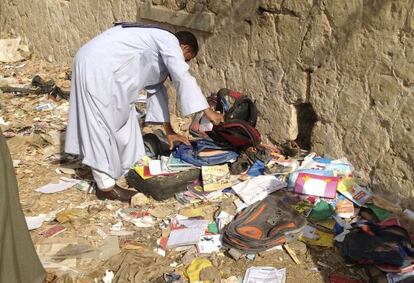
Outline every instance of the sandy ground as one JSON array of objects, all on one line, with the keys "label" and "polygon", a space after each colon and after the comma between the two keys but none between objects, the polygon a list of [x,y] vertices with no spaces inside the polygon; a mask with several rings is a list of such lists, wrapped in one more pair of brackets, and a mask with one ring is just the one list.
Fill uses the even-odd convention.
[{"label": "sandy ground", "polygon": [[[121,221],[116,215],[117,210],[129,206],[115,201],[98,201],[93,194],[74,188],[54,194],[42,194],[34,191],[39,187],[58,180],[62,176],[80,178],[84,180],[90,179],[90,172],[74,159],[60,160],[67,118],[68,102],[63,99],[59,101],[48,100],[48,94],[17,95],[12,93],[2,93],[0,101],[0,115],[8,125],[3,125],[2,129],[9,136],[8,141],[13,160],[20,160],[20,164],[15,167],[22,207],[26,216],[33,216],[66,210],[67,221],[46,220],[40,228],[31,231],[32,238],[38,252],[48,271],[59,275],[59,282],[99,282],[106,269],[114,270],[121,279],[117,282],[166,282],[159,279],[163,274],[174,271],[182,272],[191,257],[190,252],[168,251],[165,257],[152,252],[157,246],[156,240],[162,235],[163,220],[177,212],[181,205],[173,199],[163,202],[152,201],[142,209],[151,213],[157,208],[158,216],[151,228],[139,228],[127,222],[123,222],[124,231],[131,231],[130,235],[115,236],[111,234],[111,226]],[[236,261],[224,254],[214,254],[208,257],[221,273],[221,278],[225,279],[231,276],[242,277],[249,266],[273,266],[277,268],[287,268],[287,282],[329,282],[329,276],[334,273],[344,274],[361,280],[365,275],[359,267],[345,267],[337,248],[306,247],[302,242],[290,244],[300,260],[300,264],[296,264],[284,250],[260,253],[254,260],[242,259]],[[48,63],[34,58],[24,62],[0,65],[0,74],[14,84],[28,86],[35,75],[39,75],[46,80],[54,80],[59,87],[70,89],[69,67]],[[65,232],[48,239],[43,232],[56,225],[60,225],[66,228]],[[76,170],[76,174],[60,174],[56,171],[60,166]],[[38,111],[34,107],[52,102],[54,110]],[[178,125],[184,127],[189,124],[187,120]],[[219,208],[223,203],[217,202],[212,205]],[[173,119],[176,125],[181,120]],[[103,237],[101,231],[108,237]]]}]

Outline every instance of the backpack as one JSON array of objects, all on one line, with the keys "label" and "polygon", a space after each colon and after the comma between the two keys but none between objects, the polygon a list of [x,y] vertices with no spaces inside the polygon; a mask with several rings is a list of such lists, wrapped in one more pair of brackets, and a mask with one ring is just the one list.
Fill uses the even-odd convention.
[{"label": "backpack", "polygon": [[159,130],[154,131],[154,133],[147,133],[143,135],[143,141],[146,155],[151,158],[156,159],[160,158],[160,156],[168,156],[170,153],[169,145],[166,136],[163,131]]},{"label": "backpack", "polygon": [[[257,109],[255,104],[247,95],[224,88],[221,89],[215,94],[210,95],[207,99],[209,106],[219,112],[224,114],[224,125],[230,122],[233,122],[232,129],[228,130],[231,132],[235,129],[239,128],[238,133],[242,132],[244,139],[249,139],[250,133],[254,136],[260,135],[257,131],[253,130],[256,125],[257,119]],[[190,132],[193,136],[203,138],[210,136],[207,132],[208,132],[214,129],[219,132],[221,132],[222,128],[214,127],[205,117],[202,112],[195,115],[190,126]],[[222,139],[217,140],[231,146],[231,142],[227,143]],[[233,124],[239,122],[244,124],[236,125]],[[207,126],[203,128],[203,124]],[[229,127],[225,126],[224,128],[229,128]],[[211,127],[208,127],[209,123]]]},{"label": "backpack", "polygon": [[246,122],[255,128],[257,121],[257,109],[255,104],[247,95],[243,94],[224,88],[218,91],[216,95],[217,99],[215,110],[220,112],[224,114],[225,122],[232,120],[241,120]]},{"label": "backpack", "polygon": [[401,272],[408,268],[412,269],[414,260],[414,252],[408,232],[400,226],[390,226],[386,227],[367,222],[367,223],[357,224],[345,238],[341,247],[341,254],[343,258],[349,262],[364,264],[376,264],[378,268],[387,268],[389,272]]},{"label": "backpack", "polygon": [[206,133],[210,138],[217,143],[223,146],[227,146],[232,147],[238,150],[242,150],[246,149],[250,147],[258,147],[261,142],[261,136],[259,131],[247,122],[243,120],[238,120],[228,120],[221,124],[213,126],[213,129]]},{"label": "backpack", "polygon": [[191,146],[183,144],[180,144],[173,152],[173,156],[193,165],[200,167],[205,166],[221,164],[229,162],[235,160],[239,157],[239,153],[231,150],[231,148],[218,145],[212,141],[207,139],[200,139],[202,140],[191,141]]},{"label": "backpack", "polygon": [[253,204],[236,215],[232,222],[224,227],[223,236],[223,244],[230,248],[234,248],[244,253],[256,253],[264,251],[278,245],[297,239],[303,230],[306,224],[306,219],[297,212],[283,200],[283,198],[276,193],[269,195],[264,199]]}]

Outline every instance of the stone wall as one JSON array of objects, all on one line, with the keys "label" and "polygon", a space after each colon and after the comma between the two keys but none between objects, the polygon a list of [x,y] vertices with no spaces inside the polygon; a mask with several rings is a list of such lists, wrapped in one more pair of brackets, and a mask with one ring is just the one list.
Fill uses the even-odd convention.
[{"label": "stone wall", "polygon": [[388,192],[388,196],[414,207],[414,0],[408,0],[236,0],[59,0],[2,0],[0,24],[2,37],[12,34],[21,36],[29,42],[37,54],[51,61],[69,63],[78,48],[89,39],[110,26],[114,20],[140,20],[161,23],[174,30],[184,27],[196,33],[201,42],[201,51],[191,69],[206,93],[225,86],[249,93],[257,100],[261,117],[259,124],[261,132],[272,142],[297,139],[302,145],[310,145],[316,152],[338,157],[346,156],[376,189]]}]

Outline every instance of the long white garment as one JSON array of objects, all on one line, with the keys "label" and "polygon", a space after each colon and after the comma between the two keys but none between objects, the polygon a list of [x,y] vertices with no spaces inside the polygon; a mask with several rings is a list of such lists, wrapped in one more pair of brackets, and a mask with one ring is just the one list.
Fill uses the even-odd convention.
[{"label": "long white garment", "polygon": [[80,155],[83,163],[116,179],[126,172],[138,160],[145,154],[144,147],[134,104],[140,90],[145,88],[150,94],[147,104],[147,121],[156,122],[169,122],[168,104],[166,90],[163,83],[170,73],[179,100],[181,113],[185,116],[208,108],[208,104],[194,78],[189,72],[189,67],[185,60],[177,38],[172,34],[164,30],[153,28],[124,28],[117,26],[106,31],[96,37],[86,44],[79,50],[74,59],[68,123],[66,137],[65,151],[71,154]]}]

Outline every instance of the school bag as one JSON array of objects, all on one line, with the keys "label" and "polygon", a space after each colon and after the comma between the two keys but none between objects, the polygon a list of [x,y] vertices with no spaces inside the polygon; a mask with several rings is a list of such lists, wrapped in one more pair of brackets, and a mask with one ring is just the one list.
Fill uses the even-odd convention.
[{"label": "school bag", "polygon": [[199,140],[191,141],[191,145],[180,144],[173,152],[173,156],[198,167],[204,166],[215,165],[221,164],[229,162],[234,161],[239,157],[239,153],[233,150],[229,147],[222,146],[218,145],[214,142],[208,139],[203,139]]},{"label": "school bag", "polygon": [[255,128],[257,120],[257,109],[255,104],[247,95],[224,88],[217,91],[217,101],[215,110],[224,114],[224,123],[213,126],[212,130],[206,133],[209,137],[219,144],[225,146],[231,146],[238,150],[244,150],[250,147],[258,147],[261,142],[261,136],[258,130]]},{"label": "school bag", "polygon": [[146,155],[151,158],[153,159],[157,159],[161,156],[167,156],[170,154],[171,150],[169,149],[169,145],[167,139],[167,138],[163,131],[159,129],[158,129],[152,133],[147,133],[143,135],[143,141]]},{"label": "school bag", "polygon": [[388,272],[406,272],[414,268],[414,250],[408,233],[403,227],[395,225],[391,226],[383,226],[368,222],[364,223],[359,223],[355,224],[351,232],[346,235],[341,247],[341,254],[344,259],[349,262],[363,264],[375,264],[379,268]]},{"label": "school bag", "polygon": [[282,197],[276,193],[269,195],[264,199],[253,204],[236,215],[232,222],[225,226],[223,233],[223,244],[228,247],[236,249],[244,253],[256,253],[264,251],[271,248],[297,239],[303,230],[306,224],[306,219],[298,213],[284,201]]},{"label": "school bag", "polygon": [[[224,115],[224,123],[214,126],[208,127],[209,123],[202,112],[195,116],[190,126],[190,133],[194,136],[204,138],[208,137],[221,146],[228,146],[238,150],[242,150],[251,146],[256,147],[261,143],[261,135],[255,128],[257,120],[257,109],[255,104],[247,95],[224,88],[222,88],[215,94],[210,95],[207,99],[210,107]],[[203,127],[203,125],[208,125]]]},{"label": "school bag", "polygon": [[259,131],[247,122],[243,120],[238,120],[228,120],[223,123],[218,125],[214,125],[212,130],[206,133],[208,136],[219,145],[226,146],[234,148],[238,150],[244,150],[250,147],[258,147],[261,142],[261,136]]},{"label": "school bag", "polygon": [[255,128],[257,121],[257,109],[255,103],[247,95],[224,88],[221,88],[217,93],[217,100],[215,110],[220,112],[224,114],[225,121],[234,120],[241,120],[246,122]]}]

